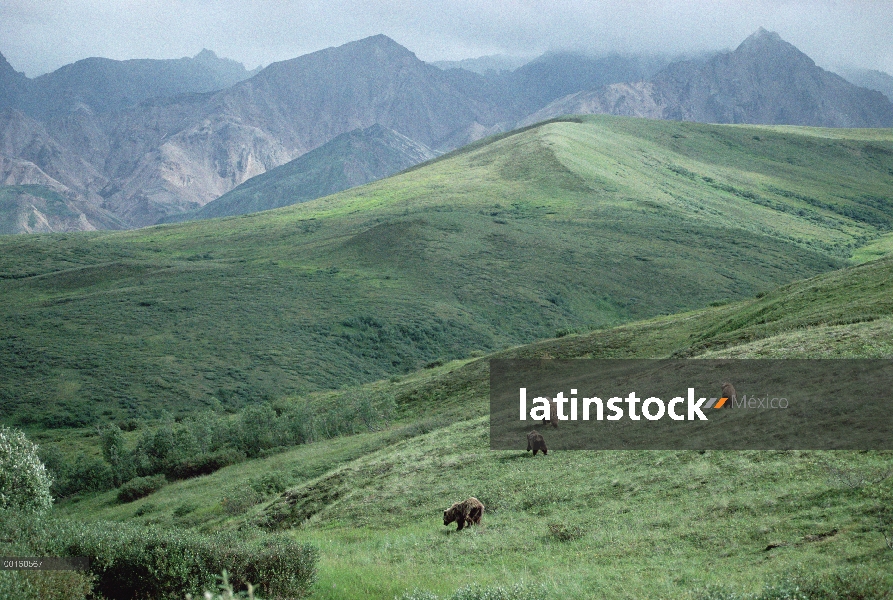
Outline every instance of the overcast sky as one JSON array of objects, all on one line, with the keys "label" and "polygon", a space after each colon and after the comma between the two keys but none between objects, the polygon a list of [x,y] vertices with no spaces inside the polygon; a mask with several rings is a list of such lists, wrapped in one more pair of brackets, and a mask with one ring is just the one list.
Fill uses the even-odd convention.
[{"label": "overcast sky", "polygon": [[631,52],[649,51],[674,53],[732,49],[761,26],[777,32],[824,67],[849,66],[879,69],[893,74],[893,0],[602,0],[307,0],[0,0],[0,50],[14,68],[32,77],[86,57],[131,58],[176,58],[196,55],[203,47],[244,63],[248,69],[383,32],[427,61],[461,59],[493,54],[524,56],[560,49]]}]

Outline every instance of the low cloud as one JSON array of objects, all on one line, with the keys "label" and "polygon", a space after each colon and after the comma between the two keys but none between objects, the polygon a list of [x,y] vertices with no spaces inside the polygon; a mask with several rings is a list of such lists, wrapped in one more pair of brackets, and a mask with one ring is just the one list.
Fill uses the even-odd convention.
[{"label": "low cloud", "polygon": [[439,0],[423,3],[408,0],[364,1],[359,0],[286,2],[269,0],[60,0],[50,3],[16,0],[0,0],[0,50],[15,68],[33,76],[89,56],[116,58],[174,58],[194,55],[204,47],[240,61],[250,68],[380,33],[387,34],[425,60],[459,59],[490,54],[535,55],[547,50],[571,49],[592,52],[651,52],[675,54],[731,49],[761,26],[774,31],[826,67],[849,65],[893,72],[893,14],[887,3],[867,0],[834,1],[716,0],[629,2],[625,0],[582,1],[562,0]]}]

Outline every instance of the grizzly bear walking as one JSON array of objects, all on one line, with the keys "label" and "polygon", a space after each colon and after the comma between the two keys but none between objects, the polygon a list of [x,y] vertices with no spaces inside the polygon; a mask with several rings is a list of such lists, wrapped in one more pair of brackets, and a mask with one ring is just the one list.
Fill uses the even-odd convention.
[{"label": "grizzly bear walking", "polygon": [[455,521],[458,524],[456,532],[462,530],[466,525],[479,524],[484,510],[484,506],[477,498],[471,497],[464,501],[455,503],[448,509],[444,511],[444,525],[446,526]]},{"label": "grizzly bear walking", "polygon": [[548,452],[543,436],[538,431],[534,430],[527,434],[527,440],[528,442],[527,451],[533,450],[534,457],[540,449],[546,456]]}]

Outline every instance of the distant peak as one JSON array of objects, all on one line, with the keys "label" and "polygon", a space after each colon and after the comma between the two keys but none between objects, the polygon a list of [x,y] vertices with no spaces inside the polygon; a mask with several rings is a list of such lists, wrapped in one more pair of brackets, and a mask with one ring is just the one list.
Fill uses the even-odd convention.
[{"label": "distant peak", "polygon": [[215,52],[205,48],[203,49],[196,55],[192,58],[199,60],[214,60],[219,59]]},{"label": "distant peak", "polygon": [[378,34],[352,42],[345,45],[355,45],[365,47],[383,49],[391,51],[396,51],[408,54],[413,54],[411,51],[389,37],[383,34]]},{"label": "distant peak", "polygon": [[769,31],[761,26],[756,32],[751,35],[740,44],[739,49],[758,48],[777,45],[782,45],[791,46],[782,39],[778,33]]},{"label": "distant peak", "polygon": [[368,134],[379,135],[387,129],[382,126],[377,122],[364,129],[363,132]]},{"label": "distant peak", "polygon": [[815,64],[813,60],[790,43],[785,41],[776,33],[761,28],[743,41],[735,51],[735,54],[749,57],[753,59],[764,59],[768,56],[782,57],[786,60],[800,62],[811,65]]},{"label": "distant peak", "polygon": [[359,42],[379,43],[394,44],[399,45],[395,41],[384,34],[375,34],[377,35],[370,36],[366,38],[362,38]]},{"label": "distant peak", "polygon": [[16,71],[3,55],[4,54],[0,53],[0,74],[4,73],[11,74],[15,77],[25,79],[25,75]]}]

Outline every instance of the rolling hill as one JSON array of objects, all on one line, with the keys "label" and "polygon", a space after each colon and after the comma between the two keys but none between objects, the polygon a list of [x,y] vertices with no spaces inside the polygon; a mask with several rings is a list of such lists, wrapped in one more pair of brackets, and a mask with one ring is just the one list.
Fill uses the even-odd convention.
[{"label": "rolling hill", "polygon": [[[493,358],[660,358],[665,357],[888,358],[893,355],[893,258],[888,257],[793,283],[748,300],[515,347],[474,360],[464,360],[316,399],[330,406],[370,391],[394,395],[401,417],[389,427],[300,446],[269,457],[222,469],[213,475],[170,484],[136,503],[118,503],[112,491],[61,504],[56,513],[76,520],[123,520],[204,531],[235,530],[248,534],[256,527],[288,531],[294,539],[320,547],[320,575],[313,598],[389,598],[422,590],[444,595],[471,584],[508,587],[521,583],[529,597],[591,598],[594,588],[605,598],[690,598],[855,597],[881,599],[890,588],[890,555],[881,533],[893,525],[885,508],[893,498],[888,451],[650,451],[550,452],[548,457],[531,458],[520,439],[517,451],[490,451],[488,439],[488,359]],[[482,526],[457,535],[441,525],[440,513],[451,501],[471,495],[480,498],[487,507]]]},{"label": "rolling hill", "polygon": [[547,123],[483,141],[387,179],[321,199],[259,214],[131,231],[6,238],[0,241],[0,318],[5,359],[0,366],[0,410],[6,421],[64,428],[129,416],[158,416],[162,410],[183,414],[202,407],[234,409],[260,400],[342,387],[410,372],[426,365],[578,330],[583,331],[741,298],[843,266],[852,254],[889,230],[893,216],[887,197],[893,175],[893,137],[886,131],[723,126],[590,116]]}]

